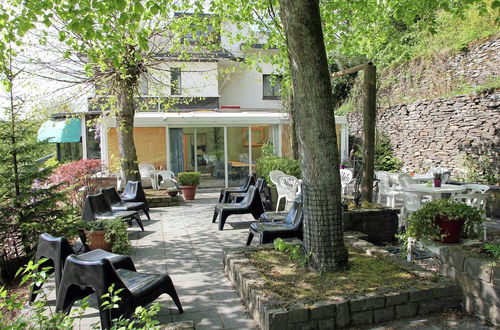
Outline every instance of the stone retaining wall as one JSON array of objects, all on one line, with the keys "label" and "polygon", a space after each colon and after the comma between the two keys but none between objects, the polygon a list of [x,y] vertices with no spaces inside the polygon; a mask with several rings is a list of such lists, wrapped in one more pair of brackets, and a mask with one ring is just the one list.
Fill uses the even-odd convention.
[{"label": "stone retaining wall", "polygon": [[[483,93],[471,95],[463,95],[447,98],[439,98],[432,100],[425,100],[391,106],[378,109],[377,118],[377,131],[388,136],[396,157],[402,160],[405,166],[420,172],[438,165],[453,170],[452,176],[463,175],[463,173],[458,173],[457,169],[463,169],[465,156],[470,155],[476,158],[480,155],[487,155],[497,167],[497,174],[500,170],[500,90],[489,90]],[[350,133],[358,137],[362,137],[362,114],[358,112],[353,112],[348,115]]]},{"label": "stone retaining wall", "polygon": [[476,87],[489,82],[496,77],[500,76],[500,34],[489,38],[473,42],[465,49],[457,53],[437,54],[431,57],[417,58],[412,61],[403,63],[390,68],[381,74],[379,84],[379,101],[383,107],[393,104],[405,103],[409,100],[434,98],[447,94],[464,86]]},{"label": "stone retaining wall", "polygon": [[[353,326],[374,324],[402,318],[460,307],[461,301],[460,289],[456,282],[445,278],[431,283],[427,288],[419,288],[415,287],[409,290],[380,293],[372,293],[351,298],[333,297],[327,301],[322,301],[307,305],[297,301],[290,306],[276,296],[265,292],[265,282],[259,277],[259,273],[246,256],[244,252],[273,248],[269,244],[267,246],[225,249],[223,259],[225,273],[234,284],[241,298],[260,327],[265,330],[270,329],[333,329]],[[364,248],[367,252],[387,254],[387,251],[382,250],[367,242],[354,237],[345,237],[358,247]],[[421,276],[433,276],[424,270],[397,258],[408,268],[412,269]]]},{"label": "stone retaining wall", "polygon": [[[500,327],[500,265],[495,266],[488,262],[471,256],[460,247],[454,247],[452,248],[442,248],[440,251],[440,257],[442,262],[441,269],[442,274],[456,279],[460,284],[462,288],[464,296],[464,306],[465,310],[481,318],[489,321]],[[471,247],[463,247],[469,249]]]}]

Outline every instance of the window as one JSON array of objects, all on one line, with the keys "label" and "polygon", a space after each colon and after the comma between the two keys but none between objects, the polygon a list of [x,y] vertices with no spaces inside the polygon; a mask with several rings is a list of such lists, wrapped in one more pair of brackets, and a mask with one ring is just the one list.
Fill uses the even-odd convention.
[{"label": "window", "polygon": [[281,97],[281,82],[282,78],[281,76],[265,74],[264,76],[263,74],[263,99],[280,99]]},{"label": "window", "polygon": [[171,95],[181,95],[181,69],[179,68],[171,68],[170,70],[170,74],[171,76],[170,81]]}]

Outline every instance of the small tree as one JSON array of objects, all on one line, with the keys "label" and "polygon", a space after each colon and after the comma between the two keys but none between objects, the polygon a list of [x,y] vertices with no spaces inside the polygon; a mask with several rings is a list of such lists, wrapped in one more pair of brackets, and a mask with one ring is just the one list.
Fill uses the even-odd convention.
[{"label": "small tree", "polygon": [[44,232],[55,234],[64,233],[73,223],[66,219],[67,213],[59,204],[63,199],[63,195],[57,192],[55,188],[43,189],[40,185],[53,169],[41,168],[43,164],[37,163],[36,159],[42,157],[46,151],[46,145],[36,141],[36,121],[29,119],[29,115],[23,114],[23,101],[15,96],[15,83],[20,77],[22,70],[14,70],[13,60],[16,53],[10,44],[6,52],[8,61],[3,63],[0,67],[0,77],[5,93],[8,106],[4,110],[0,120],[0,250],[1,279],[9,282],[19,265],[32,255],[36,247],[40,234]]}]

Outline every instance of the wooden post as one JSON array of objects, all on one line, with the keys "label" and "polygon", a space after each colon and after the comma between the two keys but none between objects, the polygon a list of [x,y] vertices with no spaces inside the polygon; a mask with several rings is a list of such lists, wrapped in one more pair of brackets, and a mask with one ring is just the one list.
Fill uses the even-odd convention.
[{"label": "wooden post", "polygon": [[364,69],[364,90],[365,94],[363,112],[363,122],[364,144],[363,154],[364,154],[362,185],[361,190],[361,197],[362,201],[372,202],[373,192],[374,170],[375,142],[376,109],[376,68],[372,63],[368,63]]}]

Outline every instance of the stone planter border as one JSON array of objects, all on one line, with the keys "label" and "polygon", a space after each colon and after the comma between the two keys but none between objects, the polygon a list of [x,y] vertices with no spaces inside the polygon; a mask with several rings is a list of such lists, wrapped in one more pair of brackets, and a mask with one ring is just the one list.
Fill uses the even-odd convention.
[{"label": "stone planter border", "polygon": [[[500,327],[500,266],[496,266],[485,260],[473,257],[460,247],[447,247],[439,249],[440,258],[442,262],[440,271],[442,275],[450,276],[459,282],[463,290],[464,307],[467,312],[471,313],[484,320],[489,321],[495,325]],[[471,250],[469,245],[466,249]]]},{"label": "stone planter border", "polygon": [[171,197],[173,196],[155,197],[146,196],[146,198],[148,202],[150,208],[161,207],[178,206],[180,205],[179,200],[179,196]]},{"label": "stone planter border", "polygon": [[[321,301],[308,305],[298,301],[289,307],[278,297],[264,291],[265,281],[259,278],[259,274],[244,253],[261,249],[272,249],[271,244],[262,246],[228,249],[224,249],[223,260],[225,273],[234,284],[238,293],[253,317],[262,329],[330,329],[379,323],[407,317],[450,309],[459,308],[462,302],[460,288],[454,280],[443,278],[429,284],[425,289],[414,287],[408,290],[385,293],[372,293],[358,296],[354,298],[334,297],[326,301]],[[354,236],[346,236],[347,240],[357,247],[363,248],[370,254],[378,253],[389,254],[373,245]],[[433,276],[433,274],[403,260],[395,259],[405,265],[410,271],[417,272],[419,276]]]}]

